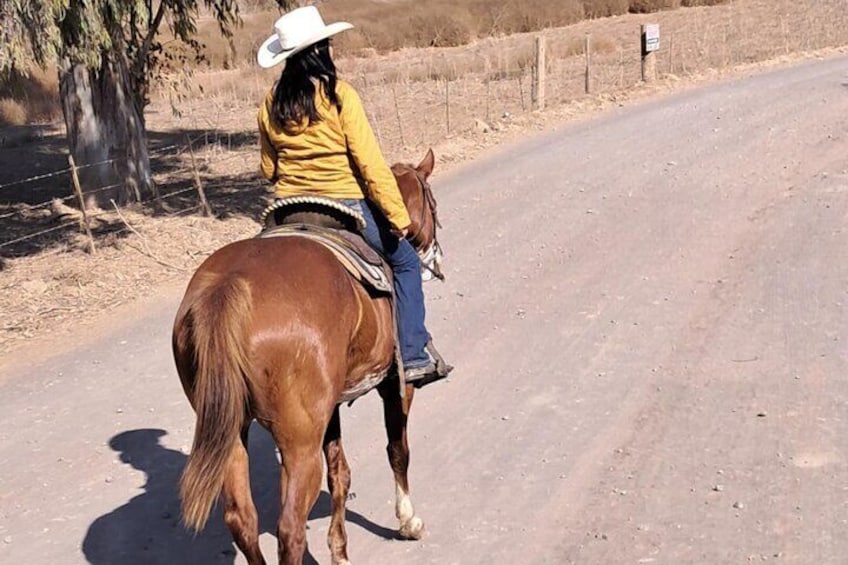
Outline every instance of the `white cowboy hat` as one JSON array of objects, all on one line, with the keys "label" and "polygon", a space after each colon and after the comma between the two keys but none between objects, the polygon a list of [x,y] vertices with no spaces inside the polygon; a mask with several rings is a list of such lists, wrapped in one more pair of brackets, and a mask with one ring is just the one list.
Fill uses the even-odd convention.
[{"label": "white cowboy hat", "polygon": [[291,56],[316,43],[340,32],[353,28],[352,24],[345,22],[340,22],[326,25],[317,9],[313,6],[306,6],[286,13],[274,23],[275,34],[267,39],[260,48],[257,55],[258,64],[264,68],[271,68]]}]

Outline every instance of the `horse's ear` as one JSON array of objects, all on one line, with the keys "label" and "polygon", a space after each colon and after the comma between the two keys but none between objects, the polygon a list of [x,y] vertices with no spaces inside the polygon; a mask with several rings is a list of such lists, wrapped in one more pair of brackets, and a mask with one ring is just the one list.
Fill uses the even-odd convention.
[{"label": "horse's ear", "polygon": [[424,175],[425,179],[431,175],[435,165],[435,157],[432,149],[429,149],[427,154],[420,164],[416,167],[417,170]]}]

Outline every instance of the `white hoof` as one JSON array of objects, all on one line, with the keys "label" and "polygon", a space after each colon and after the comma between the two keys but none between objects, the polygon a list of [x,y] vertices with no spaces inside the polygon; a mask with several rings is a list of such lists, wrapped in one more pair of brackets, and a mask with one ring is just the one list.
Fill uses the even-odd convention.
[{"label": "white hoof", "polygon": [[416,516],[414,516],[399,528],[399,534],[401,538],[409,540],[418,540],[422,538],[424,531],[424,525],[423,520]]}]

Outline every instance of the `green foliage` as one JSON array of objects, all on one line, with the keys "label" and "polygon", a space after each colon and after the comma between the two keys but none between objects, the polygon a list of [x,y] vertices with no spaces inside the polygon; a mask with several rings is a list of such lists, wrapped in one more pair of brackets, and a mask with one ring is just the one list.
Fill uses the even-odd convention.
[{"label": "green foliage", "polygon": [[[149,82],[166,71],[184,68],[188,58],[202,59],[202,45],[196,40],[198,16],[203,8],[217,19],[220,32],[229,39],[240,22],[238,1],[232,0],[1,0],[0,5],[0,73],[23,72],[30,66],[44,66],[61,58],[73,65],[83,64],[92,69],[98,69],[106,59],[122,62],[128,72],[130,81],[141,106],[146,105]],[[172,35],[188,49],[179,50],[178,55],[164,53],[160,35],[163,25],[168,27]],[[278,6],[286,8],[294,4],[294,0],[276,0]]]},{"label": "green foliage", "polygon": [[55,24],[56,16],[60,14],[63,2],[44,0],[1,0],[0,5],[0,73],[16,68],[24,69],[31,63],[41,64],[56,57],[56,46],[60,43],[59,30]]}]

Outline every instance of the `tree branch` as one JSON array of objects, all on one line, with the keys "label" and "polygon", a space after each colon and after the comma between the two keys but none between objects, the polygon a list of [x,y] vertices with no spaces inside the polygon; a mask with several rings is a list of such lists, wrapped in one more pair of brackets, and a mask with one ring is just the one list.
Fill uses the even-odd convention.
[{"label": "tree branch", "polygon": [[[141,46],[139,47],[138,58],[136,62],[137,65],[143,65],[147,58],[148,53],[165,13],[165,1],[161,0],[156,14],[151,22],[144,40]],[[137,68],[138,72],[142,70],[143,66]],[[148,7],[152,9],[152,4],[148,3]]]}]

